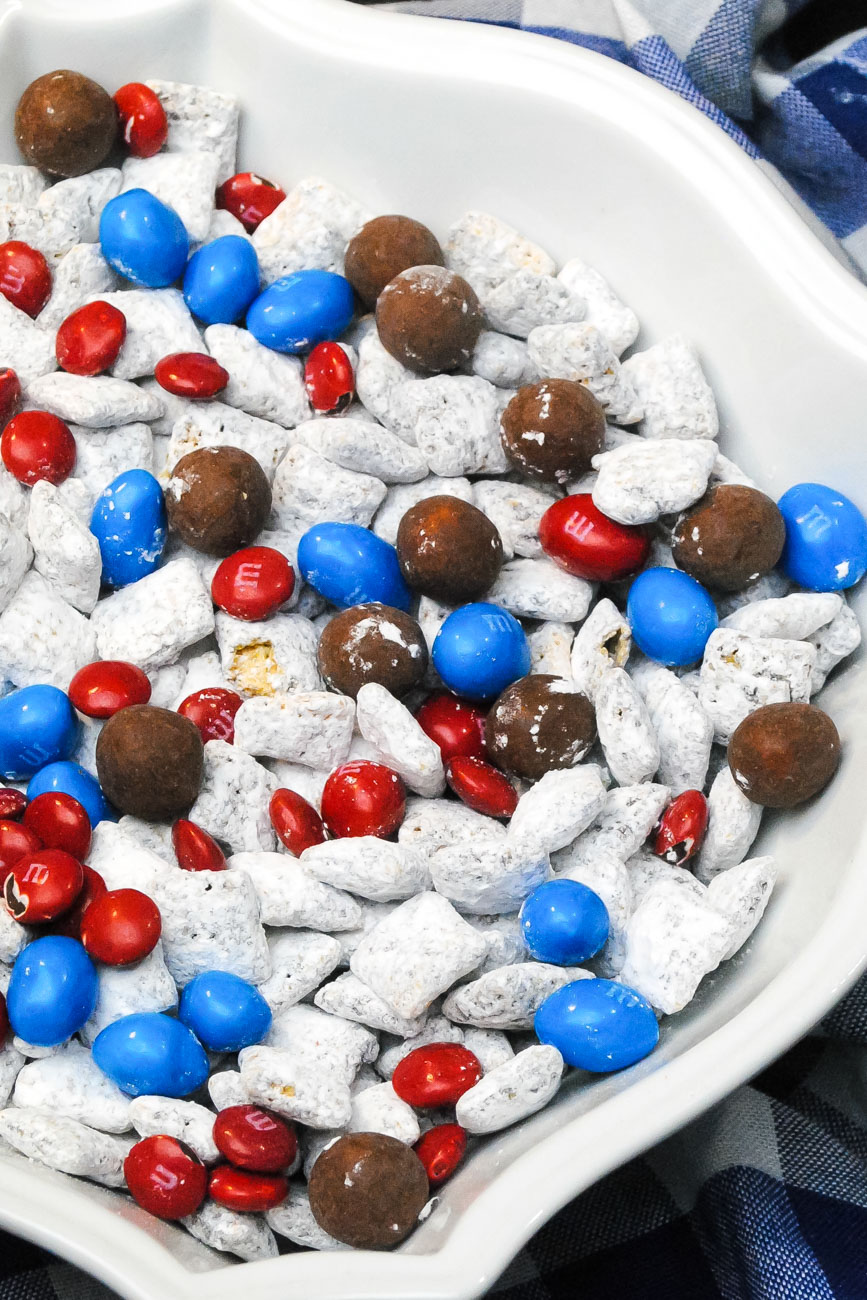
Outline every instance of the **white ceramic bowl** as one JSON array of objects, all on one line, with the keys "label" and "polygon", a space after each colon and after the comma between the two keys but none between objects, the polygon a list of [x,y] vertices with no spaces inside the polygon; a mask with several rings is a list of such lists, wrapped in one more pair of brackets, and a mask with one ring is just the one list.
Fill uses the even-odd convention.
[{"label": "white ceramic bowl", "polygon": [[[77,67],[111,87],[151,75],[204,83],[239,94],[243,107],[241,162],[285,184],[319,172],[363,198],[373,210],[414,214],[440,232],[468,206],[488,209],[511,221],[562,260],[578,253],[607,275],[643,320],[642,344],[678,328],[696,340],[720,403],[723,448],[773,493],[806,478],[839,485],[867,508],[867,458],[864,417],[867,382],[867,290],[839,265],[774,187],[725,135],[679,99],[612,61],[555,41],[470,25],[382,14],[332,0],[9,0],[0,6],[0,159],[15,159],[11,109],[28,81],[53,67]],[[839,724],[846,754],[838,779],[818,804],[765,823],[759,845],[779,856],[782,877],[764,920],[748,948],[707,981],[690,1009],[664,1024],[660,1048],[627,1073],[590,1082],[573,1079],[547,1111],[485,1143],[446,1189],[425,1225],[395,1254],[293,1254],[273,1261],[234,1266],[169,1225],[159,1224],[122,1197],[9,1156],[0,1160],[0,1222],[92,1271],[123,1295],[138,1300],[209,1300],[316,1295],[319,1300],[450,1300],[481,1294],[534,1231],[577,1192],[693,1117],[748,1078],[805,1032],[849,986],[865,962],[867,895],[863,784],[867,761],[867,669],[862,659],[839,672],[821,699]]]}]

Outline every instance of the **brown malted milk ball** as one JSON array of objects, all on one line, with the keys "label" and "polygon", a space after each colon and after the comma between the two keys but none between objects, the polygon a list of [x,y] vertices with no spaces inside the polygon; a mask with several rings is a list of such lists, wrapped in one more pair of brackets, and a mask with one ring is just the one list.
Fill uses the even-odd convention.
[{"label": "brown malted milk ball", "polygon": [[409,1147],[391,1136],[362,1132],[344,1135],[325,1149],[315,1162],[309,1178],[310,1209],[319,1226],[336,1239],[358,1249],[388,1249],[402,1242],[417,1224],[419,1215],[429,1197],[428,1179],[421,1161]]},{"label": "brown malted milk ball", "polygon": [[376,305],[376,322],[381,342],[388,352],[409,369],[424,376],[451,371],[469,362],[483,326],[483,315],[477,296],[469,284],[455,273],[436,265],[421,265],[402,272],[390,281],[381,292]]},{"label": "brown malted milk ball", "polygon": [[365,224],[349,243],[345,256],[345,275],[366,306],[372,308],[385,286],[399,274],[415,266],[444,266],[444,257],[439,242],[430,230],[420,222],[402,215],[383,215],[375,218]]},{"label": "brown malted milk ball", "polygon": [[373,682],[385,687],[398,698],[422,682],[428,663],[428,650],[418,623],[404,611],[376,602],[353,606],[340,612],[323,628],[318,647],[319,669],[327,684],[333,689],[354,698],[363,685]]},{"label": "brown malted milk ball", "polygon": [[80,73],[68,70],[57,70],[37,78],[26,88],[17,105],[15,116],[15,132],[17,145],[27,162],[57,177],[75,177],[99,167],[113,148],[117,133],[117,111],[112,99],[102,86]]},{"label": "brown malted milk ball", "polygon": [[171,820],[186,812],[197,798],[201,784],[203,764],[203,743],[197,727],[187,719],[172,711],[149,705],[133,705],[119,711],[105,723],[96,745],[96,763],[99,782],[108,800],[122,812],[150,821]]},{"label": "brown malted milk ball", "polygon": [[775,567],[781,556],[785,540],[785,526],[781,512],[771,498],[754,488],[742,485],[722,484],[713,487],[694,505],[681,515],[676,524],[672,539],[673,556],[677,566],[710,588],[727,592],[740,590]]},{"label": "brown malted milk ball", "polygon": [[596,739],[595,713],[590,700],[583,694],[573,690],[571,682],[551,675],[533,674],[521,678],[503,691],[487,714],[485,734],[486,750],[491,761],[508,774],[535,782],[548,772],[572,767],[582,760]]},{"label": "brown malted milk ball", "polygon": [[498,530],[483,512],[471,504],[452,496],[438,495],[423,499],[405,513],[399,523],[396,545],[401,570],[408,585],[417,592],[445,602],[458,603],[472,600],[488,591],[498,575],[503,562],[503,546]]},{"label": "brown malted milk ball", "polygon": [[199,449],[186,455],[175,465],[165,493],[166,509],[170,529],[192,548],[211,556],[225,557],[253,542],[266,523],[271,509],[271,491],[266,475],[257,461],[245,451],[234,447],[224,446]]},{"label": "brown malted milk ball", "polygon": [[591,466],[591,458],[603,450],[606,422],[602,406],[583,384],[570,380],[550,378],[520,388],[504,410],[501,419],[501,440],[508,459],[528,477],[562,484],[587,472]]},{"label": "brown malted milk ball", "polygon": [[748,715],[735,730],[728,747],[728,761],[733,778],[746,797],[755,803],[771,808],[789,808],[802,803],[823,790],[835,775],[841,756],[840,738],[836,726],[828,715],[814,706],[802,702],[768,704]]}]

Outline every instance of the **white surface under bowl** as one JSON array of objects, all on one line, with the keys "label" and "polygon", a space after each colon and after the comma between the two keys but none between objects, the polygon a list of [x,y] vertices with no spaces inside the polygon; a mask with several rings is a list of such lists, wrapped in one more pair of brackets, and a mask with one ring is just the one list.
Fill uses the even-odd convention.
[{"label": "white surface under bowl", "polygon": [[[867,292],[828,252],[758,169],[719,130],[671,94],[607,59],[558,42],[478,26],[379,14],[334,0],[15,0],[0,9],[0,159],[15,159],[11,110],[28,81],[53,67],[77,67],[110,87],[153,76],[203,83],[238,94],[243,104],[241,163],[287,185],[309,173],[323,174],[382,212],[407,212],[441,233],[466,207],[486,208],[515,224],[562,260],[579,254],[602,271],[640,315],[643,346],[678,329],[697,342],[721,406],[721,447],[772,493],[805,478],[836,484],[867,508],[867,458],[864,417],[867,382]],[[839,673],[821,698],[842,733],[846,756],[837,780],[820,802],[767,823],[758,844],[779,857],[782,877],[763,923],[745,951],[710,978],[689,1010],[665,1022],[659,1051],[629,1072],[588,1083],[573,1078],[546,1112],[487,1141],[443,1192],[433,1213],[398,1253],[294,1254],[234,1268],[180,1231],[144,1215],[126,1199],[10,1156],[1,1157],[0,1223],[68,1257],[135,1300],[208,1300],[316,1295],[319,1300],[449,1300],[481,1294],[533,1231],[576,1193],[705,1109],[772,1059],[808,1029],[848,987],[864,963],[867,874],[864,829],[867,672],[862,658]]]}]

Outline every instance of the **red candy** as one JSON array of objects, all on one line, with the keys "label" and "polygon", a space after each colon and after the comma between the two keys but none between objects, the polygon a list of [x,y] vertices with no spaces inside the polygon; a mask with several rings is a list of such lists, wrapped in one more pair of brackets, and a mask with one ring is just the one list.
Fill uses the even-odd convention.
[{"label": "red candy", "polygon": [[178,819],[172,826],[172,843],[180,868],[189,871],[221,871],[227,868],[226,859],[219,845],[203,828],[186,819]]},{"label": "red candy", "polygon": [[284,1176],[271,1174],[249,1172],[227,1164],[219,1166],[210,1173],[208,1191],[213,1200],[229,1209],[242,1212],[262,1212],[275,1208],[285,1199],[288,1193],[288,1181]]},{"label": "red candy", "polygon": [[451,760],[446,767],[446,780],[453,792],[469,807],[475,811],[491,817],[502,818],[510,817],[515,810],[518,800],[517,792],[505,775],[488,763],[477,758],[460,756]]},{"label": "red candy", "polygon": [[141,83],[128,83],[117,90],[113,98],[118,112],[119,136],[131,156],[143,158],[151,157],[160,151],[167,139],[168,129],[167,116],[159,99],[153,90]]},{"label": "red candy", "polygon": [[52,920],[70,908],[82,890],[84,878],[82,865],[68,853],[55,849],[41,849],[18,860],[6,878],[4,886],[4,897],[7,910],[16,921],[30,924]]},{"label": "red candy", "polygon": [[76,447],[74,437],[66,424],[56,416],[44,411],[26,411],[19,414],[7,423],[0,438],[0,456],[7,470],[21,483],[30,486],[42,479],[57,485],[69,478],[75,463]]},{"label": "red candy", "polygon": [[42,253],[23,242],[14,240],[0,244],[0,292],[8,301],[34,319],[42,309],[51,292],[51,274],[46,260]]},{"label": "red candy", "polygon": [[485,710],[444,691],[429,697],[415,713],[416,719],[424,732],[439,746],[444,764],[456,757],[484,758]]},{"label": "red candy", "polygon": [[543,514],[539,526],[539,537],[544,552],[557,564],[571,574],[590,580],[612,581],[634,574],[646,560],[650,547],[650,540],[642,528],[620,524],[608,518],[597,509],[589,493],[568,496],[553,503]]},{"label": "red candy", "polygon": [[10,819],[14,820],[20,817],[27,805],[27,798],[22,792],[10,787],[0,787],[0,819]]},{"label": "red candy", "polygon": [[0,879],[4,882],[15,863],[26,855],[34,854],[43,846],[37,835],[27,828],[12,820],[0,820]]},{"label": "red candy", "polygon": [[399,1097],[410,1105],[420,1108],[434,1108],[453,1105],[482,1078],[482,1068],[475,1054],[461,1044],[443,1042],[426,1044],[413,1050],[399,1062],[392,1077],[392,1086]]},{"label": "red candy", "polygon": [[208,1175],[204,1165],[189,1147],[174,1138],[164,1135],[155,1135],[137,1142],[130,1150],[124,1161],[124,1175],[129,1191],[138,1205],[155,1216],[167,1220],[181,1219],[195,1212],[204,1200],[207,1192]]},{"label": "red candy", "polygon": [[219,739],[229,743],[234,742],[234,718],[242,703],[241,697],[236,693],[228,689],[215,687],[202,689],[185,698],[178,707],[177,712],[194,723],[199,730],[204,743],[214,739]]},{"label": "red candy", "polygon": [[22,824],[37,836],[45,848],[62,850],[80,862],[86,857],[91,845],[91,826],[89,816],[80,802],[66,792],[48,791],[35,797],[26,808]]},{"label": "red candy", "polygon": [[680,865],[693,856],[702,845],[708,822],[708,803],[702,792],[694,788],[683,792],[670,803],[663,813],[655,833],[653,852],[673,865]]},{"label": "red candy", "polygon": [[315,346],[307,359],[304,372],[305,385],[309,400],[314,410],[321,413],[338,413],[344,410],[351,402],[355,387],[354,373],[348,355],[340,344],[332,341],[325,341]]},{"label": "red candy", "polygon": [[217,188],[216,195],[216,208],[227,210],[243,224],[248,232],[252,232],[286,197],[285,191],[271,182],[251,172],[235,174]]},{"label": "red candy", "polygon": [[151,695],[151,684],[145,673],[135,665],[122,661],[107,660],[94,662],[80,669],[71,680],[67,693],[74,707],[86,716],[101,719],[110,717],[120,710],[131,705],[148,703]]},{"label": "red candy", "polygon": [[63,370],[79,376],[95,376],[108,369],[117,358],[126,336],[126,318],[118,308],[104,301],[97,301],[85,305],[70,314],[60,325],[56,335],[55,352],[58,363]]},{"label": "red candy", "polygon": [[108,965],[124,967],[140,960],[153,950],[161,934],[161,917],[157,905],[146,895],[135,889],[115,889],[97,897],[85,910],[80,927],[81,941],[91,957]]},{"label": "red candy", "polygon": [[229,383],[229,374],[214,358],[204,353],[181,352],[165,356],[155,365],[154,376],[161,387],[174,395],[189,399],[211,399]]},{"label": "red candy", "polygon": [[269,807],[271,822],[280,841],[296,858],[307,848],[325,841],[326,833],[322,819],[314,807],[303,797],[292,790],[281,788],[272,795]]},{"label": "red candy", "polygon": [[9,419],[20,409],[22,394],[21,384],[15,371],[10,368],[0,369],[0,430]]},{"label": "red candy", "polygon": [[242,1104],[221,1110],[215,1119],[213,1131],[214,1142],[222,1155],[236,1167],[260,1173],[277,1173],[292,1163],[297,1153],[298,1145],[294,1128],[284,1120],[252,1105]]},{"label": "red candy", "polygon": [[404,784],[400,777],[387,766],[364,760],[347,762],[336,769],[326,781],[321,800],[322,818],[329,830],[337,837],[353,837],[370,835],[385,838],[397,830],[404,818],[406,795]]},{"label": "red candy", "polygon": [[73,906],[50,926],[51,933],[65,936],[80,940],[81,923],[83,915],[90,903],[106,894],[107,888],[102,876],[87,865],[83,865],[84,885]]},{"label": "red candy", "polygon": [[211,593],[214,603],[232,616],[247,621],[265,620],[291,597],[295,584],[293,567],[281,552],[267,546],[251,546],[238,551],[222,560],[212,579]]},{"label": "red candy", "polygon": [[453,1174],[463,1158],[467,1145],[467,1131],[458,1124],[447,1123],[431,1127],[412,1148],[423,1164],[429,1181],[434,1186],[439,1185]]}]

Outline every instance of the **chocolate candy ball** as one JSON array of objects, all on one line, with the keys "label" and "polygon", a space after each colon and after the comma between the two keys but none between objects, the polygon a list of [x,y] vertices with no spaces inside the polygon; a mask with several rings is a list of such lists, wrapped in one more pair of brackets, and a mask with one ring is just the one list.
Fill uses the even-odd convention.
[{"label": "chocolate candy ball", "polygon": [[539,780],[547,771],[569,768],[580,762],[596,739],[596,726],[593,706],[586,696],[570,689],[571,683],[551,675],[533,674],[521,678],[505,689],[495,702],[487,716],[485,739],[488,757],[500,768],[510,774],[531,781]]},{"label": "chocolate candy ball", "polygon": [[111,151],[117,135],[117,112],[112,99],[100,85],[82,74],[68,70],[58,70],[39,77],[26,88],[18,103],[15,116],[16,141],[21,152],[29,163],[55,176],[74,177],[99,167]]},{"label": "chocolate candy ball", "polygon": [[755,710],[740,723],[731,738],[728,750],[728,761],[734,780],[749,800],[767,807],[784,808],[796,806],[820,792],[830,782],[839,765],[841,749],[838,731],[830,717],[815,706],[795,702],[771,704]]},{"label": "chocolate candy ball", "polygon": [[488,590],[498,575],[503,561],[503,546],[498,530],[482,511],[461,499],[446,495],[437,495],[422,500],[404,514],[399,524],[396,547],[402,573],[409,586],[422,594],[450,603],[470,602]]},{"label": "chocolate candy ball", "polygon": [[103,727],[96,746],[97,775],[105,795],[120,811],[147,820],[170,820],[187,811],[198,796],[203,769],[203,744],[198,728],[186,718],[172,711],[149,705],[132,705],[114,714]]},{"label": "chocolate candy ball", "polygon": [[397,1245],[412,1231],[429,1196],[428,1179],[421,1161],[409,1147],[391,1136],[362,1132],[343,1136],[323,1151],[314,1164],[309,1181],[310,1208],[318,1224],[333,1237],[357,1249],[386,1249]]},{"label": "chocolate candy ball", "polygon": [[501,419],[501,441],[507,456],[528,477],[559,483],[578,477],[590,469],[591,458],[602,450],[606,425],[603,407],[581,383],[565,379],[551,378],[519,389],[504,410]]},{"label": "chocolate candy ball", "polygon": [[381,292],[376,305],[376,322],[381,342],[389,353],[411,370],[425,376],[453,370],[470,360],[483,325],[483,315],[477,296],[469,284],[458,275],[437,265],[420,265],[404,271],[391,280]]},{"label": "chocolate candy ball", "polygon": [[677,520],[672,539],[672,551],[677,566],[707,586],[722,591],[737,591],[775,567],[781,556],[786,535],[782,514],[772,499],[756,489],[743,485],[722,484],[713,487]]},{"label": "chocolate candy ball", "polygon": [[383,685],[395,696],[401,696],[421,682],[428,664],[428,651],[418,622],[404,611],[376,602],[352,606],[334,617],[322,631],[318,648],[318,660],[320,671],[330,687],[354,699],[363,684],[373,682]]},{"label": "chocolate candy ball", "polygon": [[403,271],[416,266],[444,266],[444,259],[441,247],[432,232],[420,222],[402,215],[383,215],[370,220],[351,240],[345,254],[345,275],[366,306],[373,307],[385,286]]},{"label": "chocolate candy ball", "polygon": [[175,466],[165,494],[169,527],[194,549],[213,556],[224,557],[252,543],[267,521],[271,506],[271,491],[267,478],[257,461],[246,452],[234,447],[227,446],[200,449],[184,456]]}]

